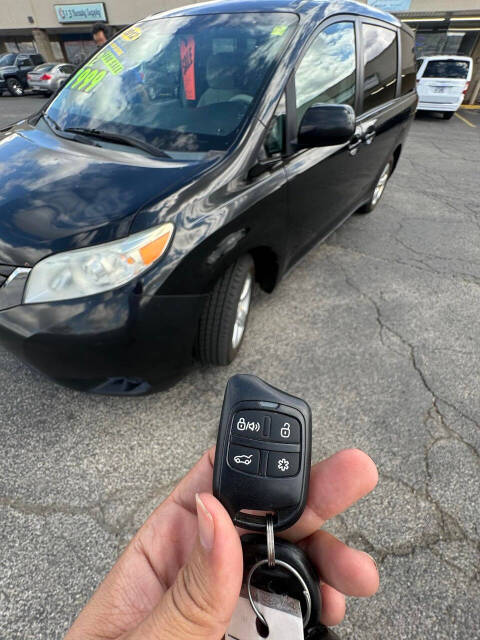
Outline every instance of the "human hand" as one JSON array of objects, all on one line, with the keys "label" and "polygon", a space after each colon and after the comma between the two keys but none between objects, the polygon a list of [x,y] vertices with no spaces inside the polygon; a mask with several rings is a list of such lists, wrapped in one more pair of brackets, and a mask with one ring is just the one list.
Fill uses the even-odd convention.
[{"label": "human hand", "polygon": [[[137,533],[75,622],[64,640],[222,640],[238,600],[243,572],[242,550],[238,533],[225,509],[211,494],[214,456],[214,449],[210,449],[180,483],[168,498],[158,506]],[[375,487],[378,477],[374,462],[360,450],[343,450],[312,467],[308,500],[303,515],[293,527],[279,535],[303,547],[321,575],[322,609],[321,621],[328,626],[340,623],[345,613],[345,595],[370,596],[376,592],[380,580],[373,559],[366,553],[350,548],[320,528],[326,520],[342,512]]]}]

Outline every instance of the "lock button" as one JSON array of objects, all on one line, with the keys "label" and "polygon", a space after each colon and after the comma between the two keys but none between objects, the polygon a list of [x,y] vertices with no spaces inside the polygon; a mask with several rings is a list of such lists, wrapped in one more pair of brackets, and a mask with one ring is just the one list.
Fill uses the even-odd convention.
[{"label": "lock button", "polygon": [[299,421],[289,415],[285,415],[274,413],[272,413],[272,422],[271,426],[270,439],[274,442],[293,444],[300,444],[300,437],[301,429]]},{"label": "lock button", "polygon": [[231,436],[238,436],[243,438],[247,438],[261,440],[268,436],[270,425],[270,416],[268,413],[260,411],[247,410],[236,413],[233,418]]}]

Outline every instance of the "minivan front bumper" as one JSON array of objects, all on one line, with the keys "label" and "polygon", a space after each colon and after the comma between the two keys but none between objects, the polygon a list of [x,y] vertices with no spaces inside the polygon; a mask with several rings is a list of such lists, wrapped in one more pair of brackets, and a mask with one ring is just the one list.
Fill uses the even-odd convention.
[{"label": "minivan front bumper", "polygon": [[78,300],[50,303],[19,305],[0,311],[0,342],[33,368],[66,386],[79,390],[105,394],[134,395],[169,387],[182,375],[193,360],[193,349],[199,318],[206,295],[171,295],[147,296],[136,293],[132,286]]}]

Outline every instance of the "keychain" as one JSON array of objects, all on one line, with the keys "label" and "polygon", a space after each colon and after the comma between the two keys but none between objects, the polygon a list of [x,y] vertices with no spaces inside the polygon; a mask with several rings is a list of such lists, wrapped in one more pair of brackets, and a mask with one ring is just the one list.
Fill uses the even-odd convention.
[{"label": "keychain", "polygon": [[[275,537],[274,533],[290,527],[300,518],[306,504],[311,462],[311,412],[307,402],[279,390],[252,375],[235,375],[227,383],[218,434],[214,470],[214,495],[222,502],[237,526],[263,533],[245,534],[241,538],[244,561],[244,582],[239,601],[226,635],[227,640],[256,640],[264,637],[273,640],[338,640],[337,636],[320,623],[321,603],[318,573],[302,549],[289,542]],[[251,511],[265,512],[265,515],[252,514]]]}]

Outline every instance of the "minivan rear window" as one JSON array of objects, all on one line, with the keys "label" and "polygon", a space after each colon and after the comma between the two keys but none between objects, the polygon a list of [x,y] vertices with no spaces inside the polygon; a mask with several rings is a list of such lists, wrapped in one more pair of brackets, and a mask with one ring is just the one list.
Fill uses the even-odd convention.
[{"label": "minivan rear window", "polygon": [[423,74],[423,78],[449,78],[466,79],[469,71],[469,62],[465,61],[450,59],[444,60],[435,60],[429,61]]},{"label": "minivan rear window", "polygon": [[252,112],[298,23],[298,17],[291,13],[253,13],[212,14],[166,18],[153,18],[128,28],[105,46],[78,71],[48,108],[48,114],[62,128],[89,128],[136,138],[167,152],[196,152],[223,151],[229,148]]}]

